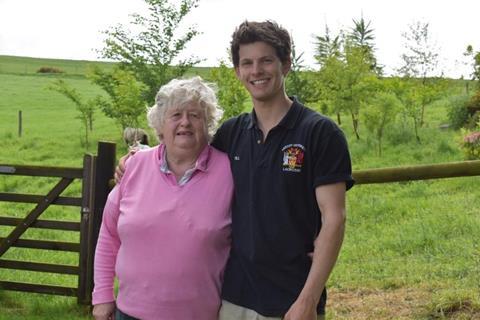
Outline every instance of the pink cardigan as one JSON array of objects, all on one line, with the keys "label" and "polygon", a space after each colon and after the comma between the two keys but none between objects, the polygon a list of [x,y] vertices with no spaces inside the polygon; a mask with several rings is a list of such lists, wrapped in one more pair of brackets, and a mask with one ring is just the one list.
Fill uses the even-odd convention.
[{"label": "pink cardigan", "polygon": [[136,153],[128,162],[128,166],[120,184],[113,189],[107,200],[95,255],[93,305],[114,301],[114,277],[118,277],[119,287],[116,303],[118,308],[131,316],[142,319],[176,319],[216,320],[221,301],[220,294],[223,272],[230,249],[230,232],[231,220],[230,207],[233,194],[233,183],[228,156],[209,146],[204,149],[197,162],[197,169],[189,182],[179,187],[173,175],[161,172],[160,168],[163,145]]}]

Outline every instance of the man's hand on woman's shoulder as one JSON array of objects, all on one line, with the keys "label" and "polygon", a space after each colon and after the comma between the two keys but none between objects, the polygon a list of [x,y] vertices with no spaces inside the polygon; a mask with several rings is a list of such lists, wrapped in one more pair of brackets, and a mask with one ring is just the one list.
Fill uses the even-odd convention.
[{"label": "man's hand on woman's shoulder", "polygon": [[114,179],[116,184],[119,184],[124,173],[125,172],[126,164],[127,159],[134,155],[139,149],[133,149],[119,159],[119,162],[115,169]]}]

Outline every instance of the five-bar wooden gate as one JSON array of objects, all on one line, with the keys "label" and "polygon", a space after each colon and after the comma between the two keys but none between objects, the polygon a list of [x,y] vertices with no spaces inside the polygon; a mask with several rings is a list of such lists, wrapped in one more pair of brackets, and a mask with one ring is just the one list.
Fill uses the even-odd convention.
[{"label": "five-bar wooden gate", "polygon": [[[0,268],[74,275],[78,275],[78,285],[74,287],[57,286],[0,280],[0,288],[6,290],[22,291],[70,296],[76,296],[80,304],[89,304],[91,300],[91,294],[93,286],[93,259],[103,208],[110,188],[109,182],[113,176],[115,157],[115,144],[101,141],[98,146],[98,155],[94,156],[90,154],[85,154],[82,168],[65,168],[30,166],[8,165],[0,164],[0,174],[39,177],[54,177],[60,179],[46,195],[21,194],[0,192],[0,201],[27,203],[36,203],[35,207],[23,218],[5,217],[0,215],[0,226],[14,226],[6,237],[0,239]],[[78,265],[63,265],[3,259],[2,257],[11,247],[15,247],[45,250],[53,250],[79,253]],[[21,239],[28,228],[36,228],[80,232],[79,243],[39,240]],[[38,219],[50,205],[75,206],[81,208],[78,222],[47,220]],[[80,179],[82,183],[82,192],[81,197],[63,197],[62,192],[76,179]]]}]

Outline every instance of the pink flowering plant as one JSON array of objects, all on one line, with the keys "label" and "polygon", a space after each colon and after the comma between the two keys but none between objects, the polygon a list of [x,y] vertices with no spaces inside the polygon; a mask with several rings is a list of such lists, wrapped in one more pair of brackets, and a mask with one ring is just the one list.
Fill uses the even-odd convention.
[{"label": "pink flowering plant", "polygon": [[480,159],[480,131],[474,131],[472,132],[464,132],[463,140],[461,142],[461,146],[464,152],[467,159],[467,160],[471,160]]}]

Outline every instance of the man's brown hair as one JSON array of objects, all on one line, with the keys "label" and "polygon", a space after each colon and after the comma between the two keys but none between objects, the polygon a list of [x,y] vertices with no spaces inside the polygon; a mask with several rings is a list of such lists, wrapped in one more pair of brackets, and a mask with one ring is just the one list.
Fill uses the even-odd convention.
[{"label": "man's brown hair", "polygon": [[241,44],[248,44],[260,41],[266,43],[274,48],[278,57],[282,63],[282,64],[290,61],[291,47],[291,39],[289,33],[282,27],[273,21],[268,20],[263,22],[253,22],[245,21],[237,27],[232,36],[231,45],[231,54],[234,66],[239,67],[239,49]]}]

